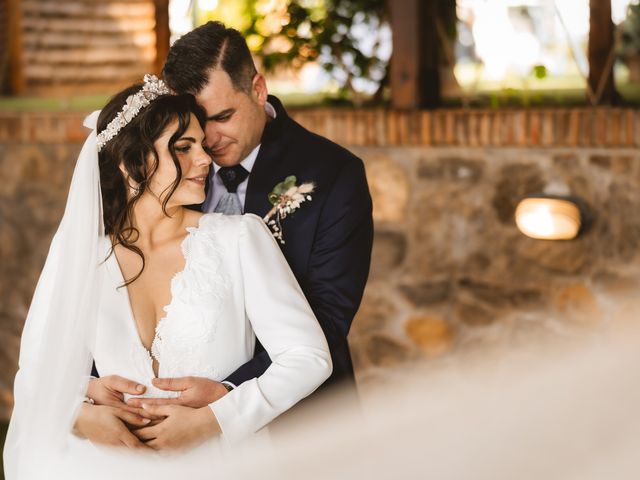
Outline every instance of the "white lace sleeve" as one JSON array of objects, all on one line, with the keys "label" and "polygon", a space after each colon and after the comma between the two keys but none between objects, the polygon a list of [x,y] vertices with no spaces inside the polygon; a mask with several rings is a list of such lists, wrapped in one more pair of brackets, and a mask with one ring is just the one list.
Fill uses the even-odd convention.
[{"label": "white lace sleeve", "polygon": [[261,376],[244,383],[211,405],[225,437],[229,442],[235,442],[260,429],[312,392],[328,378],[332,370],[331,358],[325,337],[311,309],[285,259],[268,229],[260,218],[254,215],[244,215],[240,226],[239,245],[245,294],[245,309],[256,335],[268,353],[273,362]]}]

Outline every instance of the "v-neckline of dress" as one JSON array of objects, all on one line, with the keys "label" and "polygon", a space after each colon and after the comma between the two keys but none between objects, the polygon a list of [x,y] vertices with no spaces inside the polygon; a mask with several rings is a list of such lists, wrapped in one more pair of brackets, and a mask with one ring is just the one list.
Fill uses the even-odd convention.
[{"label": "v-neckline of dress", "polygon": [[[201,228],[202,218],[206,215],[201,215],[196,226],[186,228],[187,233],[180,244],[180,249],[185,261],[184,267],[172,275],[169,286],[170,290],[170,300],[161,310],[165,315],[157,321],[154,330],[154,337],[151,344],[151,349],[147,348],[142,341],[135,316],[133,312],[128,286],[123,286],[123,294],[126,300],[128,320],[127,322],[132,334],[135,339],[136,346],[146,353],[149,360],[149,366],[150,372],[153,378],[158,378],[160,374],[160,360],[156,358],[158,362],[158,375],[154,370],[153,366],[154,356],[152,352],[154,344],[158,336],[158,328],[162,321],[166,318],[166,313],[173,303],[174,299],[173,288],[174,279],[187,270],[188,264],[188,259],[185,251],[184,246],[188,239],[197,231]],[[114,250],[111,255],[112,259],[106,260],[112,260],[119,285],[123,285],[125,281],[124,276],[117,257]]]}]

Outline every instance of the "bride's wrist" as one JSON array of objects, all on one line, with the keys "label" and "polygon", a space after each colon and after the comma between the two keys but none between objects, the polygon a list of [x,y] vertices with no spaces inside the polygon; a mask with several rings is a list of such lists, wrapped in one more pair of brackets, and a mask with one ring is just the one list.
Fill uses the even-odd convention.
[{"label": "bride's wrist", "polygon": [[222,432],[216,417],[209,405],[196,409],[195,412],[197,414],[198,422],[201,427],[202,434],[208,438],[218,435]]},{"label": "bride's wrist", "polygon": [[83,432],[83,428],[82,428],[86,415],[90,413],[90,409],[92,408],[93,404],[88,402],[83,402],[80,407],[79,411],[72,428],[72,434],[80,438],[86,439],[86,435]]}]

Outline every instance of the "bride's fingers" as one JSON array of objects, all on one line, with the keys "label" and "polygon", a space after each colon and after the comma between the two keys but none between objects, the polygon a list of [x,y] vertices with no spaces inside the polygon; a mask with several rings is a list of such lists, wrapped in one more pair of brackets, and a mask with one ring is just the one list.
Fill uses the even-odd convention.
[{"label": "bride's fingers", "polygon": [[164,417],[163,419],[155,420],[153,420],[148,424],[141,427],[139,426],[133,426],[129,429],[132,431],[139,430],[137,429],[155,426],[163,422],[164,421]]},{"label": "bride's fingers", "polygon": [[113,401],[114,402],[109,402],[105,404],[105,405],[114,407],[143,417],[149,417],[146,411],[140,407],[135,406],[131,406],[123,402]]},{"label": "bride's fingers", "polygon": [[152,440],[145,443],[145,445],[154,450],[160,450],[163,448],[161,443],[160,441],[156,439],[157,440]]},{"label": "bride's fingers", "polygon": [[145,443],[141,441],[134,435],[127,432],[122,434],[121,439],[122,443],[129,448],[136,449],[150,449]]},{"label": "bride's fingers", "polygon": [[145,441],[153,440],[158,437],[159,433],[159,429],[156,425],[151,427],[147,427],[138,429],[132,432],[131,433],[140,440]]},{"label": "bride's fingers", "polygon": [[121,411],[116,411],[115,415],[121,420],[126,423],[133,426],[144,426],[148,425],[152,420],[148,418],[144,418],[140,416],[124,410],[119,410]]},{"label": "bride's fingers", "polygon": [[155,416],[161,416],[166,417],[170,415],[175,407],[174,405],[153,405],[145,403],[142,404],[142,408],[148,413]]}]

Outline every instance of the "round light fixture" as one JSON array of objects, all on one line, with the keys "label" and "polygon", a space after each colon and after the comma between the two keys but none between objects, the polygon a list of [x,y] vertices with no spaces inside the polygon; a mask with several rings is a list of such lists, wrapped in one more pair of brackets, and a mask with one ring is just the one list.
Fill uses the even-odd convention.
[{"label": "round light fixture", "polygon": [[518,205],[515,212],[515,220],[520,231],[525,235],[534,239],[555,240],[570,240],[575,238],[583,231],[586,224],[586,209],[580,200],[568,197],[540,196],[525,197]]}]

